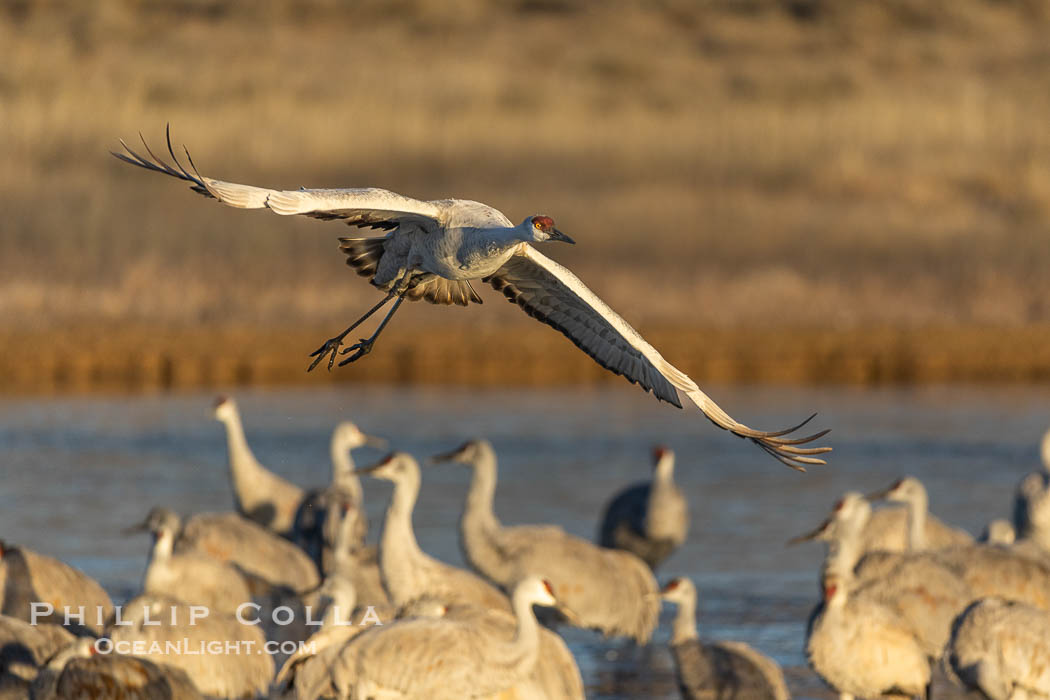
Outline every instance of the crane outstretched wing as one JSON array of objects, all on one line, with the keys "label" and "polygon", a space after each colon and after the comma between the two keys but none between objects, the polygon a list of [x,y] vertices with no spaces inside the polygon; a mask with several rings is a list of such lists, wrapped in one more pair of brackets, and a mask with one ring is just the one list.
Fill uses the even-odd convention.
[{"label": "crane outstretched wing", "polygon": [[[188,171],[179,161],[172,147],[169,129],[166,133],[168,152],[174,166],[155,155],[143,138],[143,146],[148,156],[140,155],[121,140],[125,153],[112,152],[115,157],[127,163],[189,182],[194,191],[230,206],[245,209],[268,209],[280,215],[299,214],[322,220],[340,220],[351,226],[389,231],[416,229],[431,232],[439,228],[440,207],[434,203],[415,199],[382,189],[372,188],[276,190],[222,181],[200,175],[186,150],[186,156],[190,166]],[[483,302],[467,281],[450,280],[429,276],[410,287],[405,297],[411,300],[424,299],[434,304],[463,305]],[[364,276],[374,277],[378,262],[384,251],[384,238],[367,239],[341,238],[342,248],[348,255],[348,263]]]},{"label": "crane outstretched wing", "polygon": [[790,429],[772,432],[755,430],[733,419],[711,399],[685,374],[666,361],[647,341],[570,271],[526,244],[522,244],[517,253],[495,273],[485,280],[531,316],[557,329],[600,365],[651,392],[658,398],[681,408],[680,394],[687,396],[715,425],[754,442],[788,466],[802,471],[809,464],[825,464],[817,455],[830,451],[831,447],[799,447],[826,435],[827,430],[801,438],[783,437],[801,428],[813,417]]},{"label": "crane outstretched wing", "polygon": [[404,225],[413,224],[425,230],[435,229],[442,210],[434,203],[410,198],[384,189],[372,188],[276,190],[222,181],[201,176],[186,151],[191,171],[184,168],[175,155],[168,131],[166,144],[174,166],[156,156],[143,139],[143,145],[149,157],[134,152],[124,141],[120,141],[126,153],[111,152],[115,157],[127,163],[189,182],[194,191],[233,207],[247,209],[268,209],[280,215],[303,215],[324,220],[340,220],[352,226],[392,230]]}]

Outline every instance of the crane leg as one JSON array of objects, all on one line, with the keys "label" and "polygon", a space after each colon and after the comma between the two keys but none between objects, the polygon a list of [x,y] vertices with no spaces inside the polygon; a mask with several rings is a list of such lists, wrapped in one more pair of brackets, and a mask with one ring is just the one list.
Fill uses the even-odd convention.
[{"label": "crane leg", "polygon": [[391,309],[390,309],[372,336],[344,349],[340,351],[340,354],[346,354],[353,351],[352,355],[338,364],[341,367],[357,360],[370,353],[376,340],[404,300],[404,295],[398,297]]},{"label": "crane leg", "polygon": [[319,348],[310,354],[310,357],[316,357],[307,370],[311,371],[328,356],[328,369],[331,370],[337,354],[345,336],[370,317],[398,294],[391,292],[383,299],[347,328],[340,334],[328,340]]}]

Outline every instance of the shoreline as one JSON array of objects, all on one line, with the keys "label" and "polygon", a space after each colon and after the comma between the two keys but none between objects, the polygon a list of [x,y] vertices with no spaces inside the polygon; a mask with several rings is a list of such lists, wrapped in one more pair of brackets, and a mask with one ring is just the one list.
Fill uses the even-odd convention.
[{"label": "shoreline", "polygon": [[[352,366],[307,372],[308,355],[332,330],[315,327],[250,328],[230,326],[201,326],[181,328],[117,325],[74,329],[0,330],[0,395],[160,391],[215,387],[328,385],[332,383],[491,386],[524,386],[593,385],[624,380],[602,369],[557,332],[542,326],[474,327],[421,327],[416,333],[394,332],[383,337],[371,355]],[[1050,325],[1003,328],[979,327],[810,329],[698,329],[646,328],[642,334],[670,361],[699,382],[734,384],[806,385],[831,384],[865,386],[947,383],[1050,383]]]}]

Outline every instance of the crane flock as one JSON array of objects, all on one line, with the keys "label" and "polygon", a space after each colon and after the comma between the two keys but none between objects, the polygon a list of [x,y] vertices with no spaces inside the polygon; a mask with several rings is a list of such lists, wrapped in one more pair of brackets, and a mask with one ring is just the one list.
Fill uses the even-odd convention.
[{"label": "crane flock", "polygon": [[[395,451],[369,466],[355,467],[349,450],[386,445],[346,421],[336,426],[331,443],[333,483],[310,492],[274,475],[252,456],[234,400],[223,397],[216,415],[226,426],[233,512],[196,514],[184,519],[168,508],[156,506],[134,531],[150,531],[153,542],[140,590],[118,607],[91,578],[58,560],[22,547],[0,542],[0,698],[131,697],[162,698],[583,698],[586,692],[578,664],[557,630],[571,626],[650,645],[661,600],[675,606],[669,641],[682,697],[736,700],[787,700],[785,675],[773,659],[741,641],[708,639],[700,634],[697,587],[691,579],[677,576],[659,588],[653,570],[670,562],[688,532],[690,501],[674,480],[674,452],[656,447],[652,477],[613,494],[600,521],[597,544],[572,535],[553,523],[504,526],[494,511],[498,459],[493,444],[477,438],[427,460],[426,464],[460,463],[471,471],[457,537],[471,571],[441,561],[423,551],[414,533],[413,512],[425,472],[413,455]],[[822,540],[827,551],[818,576],[821,601],[812,611],[803,646],[812,670],[843,698],[901,695],[928,698],[939,676],[994,700],[1050,697],[1050,552],[1041,546],[1050,536],[1050,456],[1044,448],[1045,466],[1020,480],[1013,516],[1018,537],[979,542],[929,513],[929,495],[920,480],[907,476],[870,495],[845,492],[820,527],[791,541]],[[322,501],[332,528],[318,553],[287,518],[257,518],[282,512],[276,503],[322,504],[309,496],[342,485],[349,498]],[[366,543],[363,476],[393,483],[376,546]],[[271,649],[268,653],[192,652],[219,641],[225,649]],[[98,611],[67,623],[57,611],[66,606]],[[245,464],[259,482],[246,494]]]}]

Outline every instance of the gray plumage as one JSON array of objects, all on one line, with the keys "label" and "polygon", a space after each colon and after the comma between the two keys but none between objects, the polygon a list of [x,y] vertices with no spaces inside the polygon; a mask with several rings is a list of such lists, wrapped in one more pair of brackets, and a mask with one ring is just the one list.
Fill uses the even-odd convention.
[{"label": "gray plumage", "polygon": [[909,631],[930,658],[939,658],[948,639],[953,620],[975,597],[974,593],[956,571],[937,560],[935,552],[902,553],[898,552],[876,552],[863,555],[863,535],[872,512],[869,502],[857,492],[847,492],[836,505],[831,517],[817,530],[801,539],[824,539],[829,547],[822,567],[821,582],[833,576],[850,586],[850,598],[857,604],[867,601],[886,608],[899,618],[899,624]]},{"label": "gray plumage", "polygon": [[242,515],[283,536],[288,536],[292,532],[297,511],[305,496],[303,489],[267,469],[258,461],[247,443],[240,415],[235,401],[231,397],[221,396],[216,400],[214,412],[215,418],[224,424],[226,431],[229,472],[236,510]]},{"label": "gray plumage", "polygon": [[[114,643],[139,643],[145,652],[139,657],[184,670],[204,695],[222,698],[252,698],[267,691],[274,674],[274,661],[270,655],[262,652],[266,640],[260,626],[241,623],[236,617],[211,609],[206,616],[191,621],[190,605],[171,597],[146,594],[138,596],[123,606],[120,620],[112,623],[106,631]],[[201,651],[201,645],[221,644],[219,653]],[[226,653],[226,644],[237,644],[237,651]],[[186,648],[168,648],[168,643],[186,644]]]},{"label": "gray plumage", "polygon": [[326,572],[330,570],[332,552],[339,529],[348,515],[354,517],[353,546],[363,545],[367,532],[368,521],[363,508],[363,491],[359,479],[355,473],[351,451],[362,446],[384,447],[387,441],[364,434],[353,422],[345,421],[337,426],[333,432],[330,443],[332,470],[331,481],[328,486],[307,492],[296,513],[293,539],[315,562],[320,570]]},{"label": "gray plumage", "polygon": [[[1027,603],[1040,609],[1050,611],[1050,563],[1017,553],[1002,547],[970,543],[962,545],[942,548],[930,552],[930,557],[951,570],[971,589],[974,598],[996,596]],[[928,548],[922,525],[922,517],[924,510],[921,506],[922,497],[916,498],[916,492],[926,493],[917,480],[905,477],[877,496],[887,499],[907,503],[909,512],[908,531],[912,551],[921,552]],[[865,570],[862,564],[859,571]]]},{"label": "gray plumage", "polygon": [[420,472],[418,464],[409,454],[395,452],[374,466],[359,471],[394,483],[394,490],[386,512],[379,548],[379,564],[383,583],[393,604],[399,607],[423,596],[430,596],[449,603],[462,602],[500,609],[510,610],[510,601],[498,590],[473,573],[451,566],[425,554],[419,547],[412,527],[412,514],[420,488]]},{"label": "gray plumage", "polygon": [[168,508],[156,507],[150,511],[145,521],[134,529],[148,531],[152,534],[154,542],[143,580],[142,589],[144,593],[170,596],[187,603],[206,606],[213,611],[233,614],[241,604],[252,601],[251,592],[245,578],[235,566],[195,551],[174,552],[175,538],[181,530],[181,518]]},{"label": "gray plumage", "polygon": [[55,655],[41,671],[31,687],[31,700],[183,700],[201,700],[202,696],[193,682],[183,670],[138,657],[111,653],[93,654],[93,639],[83,636]]},{"label": "gray plumage", "polygon": [[602,546],[629,551],[642,559],[654,570],[685,541],[689,525],[688,505],[681,491],[674,482],[675,455],[671,450],[659,447],[654,450],[653,480],[632,485],[620,492],[607,504],[600,529],[599,542]]},{"label": "gray plumage", "polygon": [[1018,700],[1022,698],[1050,698],[1050,614],[1021,603],[994,597],[976,601],[957,620],[946,655],[952,671],[965,686],[980,691],[990,700]]},{"label": "gray plumage", "polygon": [[461,462],[473,468],[473,478],[460,524],[460,539],[465,557],[474,569],[506,591],[511,590],[516,582],[527,576],[538,576],[551,582],[561,605],[570,612],[572,624],[599,630],[609,636],[629,636],[643,644],[647,642],[658,621],[659,606],[657,584],[646,564],[631,553],[599,547],[583,539],[570,535],[557,526],[541,525],[503,526],[493,512],[493,498],[497,480],[496,456],[491,445],[482,439],[467,443],[455,451],[435,458]]},{"label": "gray plumage", "polygon": [[376,339],[404,299],[422,299],[443,304],[481,302],[470,282],[484,280],[532,317],[558,330],[601,366],[680,408],[683,395],[717,426],[752,441],[786,465],[799,469],[824,462],[818,456],[831,448],[801,446],[820,438],[826,431],[802,438],[785,437],[806,423],[781,431],[757,431],[731,418],[686,375],[664,359],[659,352],[569,270],[538,252],[531,244],[553,241],[573,242],[546,216],[529,216],[516,226],[502,213],[479,202],[454,199],[423,201],[375,188],[274,190],[206,178],[181,166],[168,139],[168,148],[174,167],[155,156],[144,143],[148,157],[137,154],[121,141],[125,152],[113,154],[122,161],[189,182],[193,190],[236,208],[267,209],[279,215],[301,215],[386,231],[383,238],[340,238],[348,263],[388,296],[341,334],[330,339],[314,352],[314,366],[327,359],[330,369],[347,333],[393,299],[398,299],[371,337],[342,350],[355,353],[339,364],[351,363],[371,352]]},{"label": "gray plumage", "polygon": [[535,667],[540,651],[540,628],[532,608],[534,604],[555,605],[556,601],[547,585],[536,578],[528,578],[516,586],[513,597],[514,626],[509,636],[502,625],[490,625],[479,619],[449,617],[415,618],[382,627],[374,627],[353,639],[342,651],[332,674],[337,689],[354,697],[425,698],[429,700],[457,700],[488,697],[515,687],[524,682]]},{"label": "gray plumage", "polygon": [[37,621],[63,624],[67,606],[74,615],[82,606],[84,610],[83,624],[71,620],[70,631],[76,633],[98,634],[113,611],[113,605],[108,595],[96,581],[82,572],[54,558],[23,547],[16,546],[0,541],[0,613],[26,621],[31,621],[31,604],[35,602],[48,602],[55,608],[52,616],[38,615]]},{"label": "gray plumage", "polygon": [[685,578],[678,578],[669,582],[660,593],[662,598],[677,605],[671,641],[681,691],[685,700],[787,700],[790,696],[780,667],[772,660],[746,644],[736,642],[702,643],[698,637],[696,621],[697,593],[692,581]]},{"label": "gray plumage", "polygon": [[29,686],[36,677],[40,668],[60,650],[73,642],[75,637],[58,624],[42,624],[32,625],[26,621],[5,615],[0,615],[0,698],[25,697],[29,694]]},{"label": "gray plumage", "polygon": [[320,583],[320,577],[313,561],[297,546],[269,530],[237,513],[206,513],[192,516],[184,523],[175,543],[174,553],[180,554],[193,552],[235,565],[242,570],[266,580],[275,585],[287,587],[298,593],[316,588]]}]

